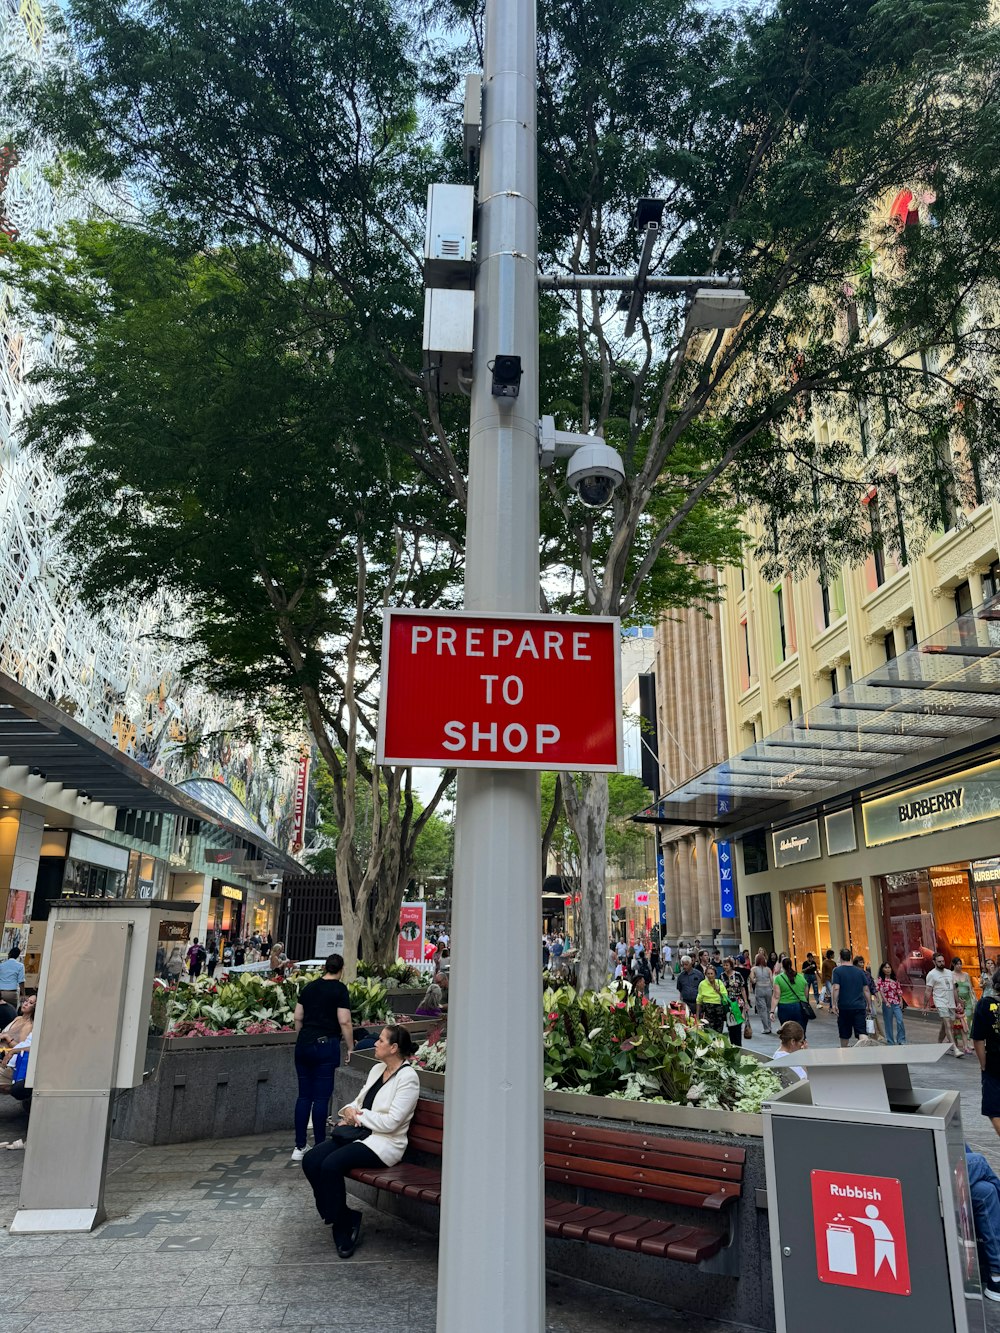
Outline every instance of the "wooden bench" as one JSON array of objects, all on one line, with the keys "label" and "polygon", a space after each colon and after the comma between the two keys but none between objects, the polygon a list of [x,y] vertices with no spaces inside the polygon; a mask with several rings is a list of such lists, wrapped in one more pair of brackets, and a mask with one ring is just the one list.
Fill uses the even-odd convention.
[{"label": "wooden bench", "polygon": [[[545,1198],[546,1236],[584,1242],[696,1265],[734,1276],[738,1271],[735,1218],[742,1187],[745,1150],[736,1147],[695,1143],[631,1130],[620,1130],[546,1120],[544,1128],[545,1180],[577,1188],[577,1201]],[[441,1199],[441,1170],[404,1161],[394,1167],[354,1169],[350,1177],[368,1186],[439,1207]],[[698,1226],[625,1213],[585,1203],[581,1195],[588,1189],[722,1214],[725,1229]],[[409,1147],[440,1158],[443,1138],[443,1104],[421,1098],[409,1128]]]}]

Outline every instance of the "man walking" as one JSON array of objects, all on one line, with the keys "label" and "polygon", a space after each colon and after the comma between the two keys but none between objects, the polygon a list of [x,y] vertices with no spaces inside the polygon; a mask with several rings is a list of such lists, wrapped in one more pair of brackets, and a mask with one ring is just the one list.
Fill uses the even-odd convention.
[{"label": "man walking", "polygon": [[840,1046],[846,1049],[852,1036],[860,1037],[865,1034],[867,1014],[871,1011],[872,1001],[866,975],[861,969],[853,966],[851,949],[843,947],[840,951],[840,965],[835,968],[832,975],[832,1013],[837,1017]]},{"label": "man walking", "polygon": [[682,1001],[686,1004],[693,1014],[696,1010],[698,989],[704,977],[704,973],[693,965],[690,955],[684,955],[681,960],[681,969],[677,978],[678,992]]},{"label": "man walking", "polygon": [[13,1006],[16,1010],[22,997],[25,978],[25,970],[23,965],[20,961],[20,949],[16,945],[10,949],[8,958],[0,964],[0,1000]]},{"label": "man walking", "polygon": [[205,958],[205,951],[203,947],[200,943],[198,937],[196,937],[187,952],[187,959],[190,977],[194,979],[200,975]]},{"label": "man walking", "polygon": [[954,1023],[959,1004],[956,992],[954,972],[946,968],[944,956],[939,953],[934,956],[934,966],[928,974],[926,980],[926,987],[934,1008],[940,1019],[938,1041],[948,1043],[952,1054],[957,1058],[961,1058],[964,1052],[958,1050],[954,1042]]}]

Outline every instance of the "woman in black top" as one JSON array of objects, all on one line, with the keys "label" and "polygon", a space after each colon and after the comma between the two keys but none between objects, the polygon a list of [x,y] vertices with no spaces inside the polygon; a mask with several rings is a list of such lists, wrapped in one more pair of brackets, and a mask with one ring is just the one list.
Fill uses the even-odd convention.
[{"label": "woman in black top", "polygon": [[300,993],[294,1016],[295,1028],[298,1034],[295,1051],[295,1063],[298,1080],[298,1095],[294,1111],[295,1143],[292,1160],[301,1161],[306,1152],[308,1123],[311,1111],[315,1145],[323,1142],[326,1136],[326,1122],[334,1086],[335,1072],[339,1065],[341,1035],[346,1043],[348,1062],[353,1048],[353,1029],[348,991],[342,980],[344,961],[340,955],[332,954],[327,958],[323,977],[308,983]]}]

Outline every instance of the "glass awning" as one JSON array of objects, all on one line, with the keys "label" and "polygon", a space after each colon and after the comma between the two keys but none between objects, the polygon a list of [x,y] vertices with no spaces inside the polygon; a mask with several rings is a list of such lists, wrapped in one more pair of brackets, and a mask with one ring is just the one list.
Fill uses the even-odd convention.
[{"label": "glass awning", "polygon": [[936,754],[959,750],[979,737],[973,733],[997,733],[1000,716],[1000,598],[999,594],[738,754],[690,779],[632,818],[638,822],[717,827],[777,816],[783,807],[844,788],[860,788],[893,768],[912,769],[937,746]]}]

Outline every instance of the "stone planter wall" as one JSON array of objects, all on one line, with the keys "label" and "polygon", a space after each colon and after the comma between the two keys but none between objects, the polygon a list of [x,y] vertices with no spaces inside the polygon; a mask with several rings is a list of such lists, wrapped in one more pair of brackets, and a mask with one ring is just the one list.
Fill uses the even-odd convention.
[{"label": "stone planter wall", "polygon": [[151,1043],[150,1052],[156,1066],[141,1086],[118,1093],[113,1114],[112,1137],[148,1144],[162,1144],[232,1137],[286,1128],[291,1135],[297,1087],[294,1065],[294,1032],[248,1036],[168,1040]]}]

